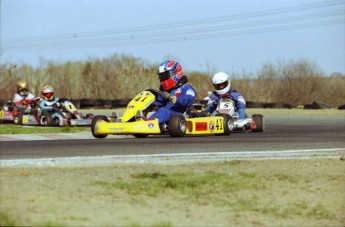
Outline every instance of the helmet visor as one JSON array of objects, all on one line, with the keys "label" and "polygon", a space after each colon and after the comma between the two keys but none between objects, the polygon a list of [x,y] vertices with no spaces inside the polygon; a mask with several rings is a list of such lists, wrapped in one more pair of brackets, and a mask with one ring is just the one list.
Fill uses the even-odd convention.
[{"label": "helmet visor", "polygon": [[171,71],[166,71],[159,73],[158,74],[160,82],[167,80],[172,77],[175,76],[175,70],[169,70]]},{"label": "helmet visor", "polygon": [[28,89],[26,88],[22,88],[19,90],[19,94],[22,96],[27,96],[28,94]]},{"label": "helmet visor", "polygon": [[52,98],[54,93],[52,92],[48,93],[45,93],[43,94],[44,96],[45,97],[49,100]]},{"label": "helmet visor", "polygon": [[213,84],[214,88],[217,90],[221,90],[227,87],[229,83],[228,81],[225,81],[219,84]]}]

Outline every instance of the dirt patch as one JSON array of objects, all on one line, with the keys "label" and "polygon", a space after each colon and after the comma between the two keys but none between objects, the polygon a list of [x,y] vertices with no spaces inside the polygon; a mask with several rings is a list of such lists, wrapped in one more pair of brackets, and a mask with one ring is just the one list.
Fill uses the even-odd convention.
[{"label": "dirt patch", "polygon": [[37,226],[229,226],[344,226],[345,203],[344,198],[345,180],[345,160],[338,159],[316,159],[300,160],[296,159],[282,160],[233,161],[187,164],[165,164],[139,165],[126,164],[106,166],[69,168],[52,167],[42,168],[0,168],[0,225]]}]

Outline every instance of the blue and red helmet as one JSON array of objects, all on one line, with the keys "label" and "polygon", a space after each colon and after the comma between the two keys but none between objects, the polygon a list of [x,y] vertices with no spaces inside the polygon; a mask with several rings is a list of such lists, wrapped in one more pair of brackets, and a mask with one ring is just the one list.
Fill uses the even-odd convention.
[{"label": "blue and red helmet", "polygon": [[178,82],[182,77],[183,75],[182,69],[181,65],[177,62],[173,60],[163,62],[159,67],[158,72],[158,74],[161,86],[165,91],[172,89]]}]

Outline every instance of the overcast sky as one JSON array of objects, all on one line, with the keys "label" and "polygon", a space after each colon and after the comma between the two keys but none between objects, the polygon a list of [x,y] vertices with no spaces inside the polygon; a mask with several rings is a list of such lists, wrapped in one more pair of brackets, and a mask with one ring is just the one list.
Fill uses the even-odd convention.
[{"label": "overcast sky", "polygon": [[345,73],[345,0],[214,0],[68,0],[1,0],[1,63],[26,64],[38,66],[42,59],[60,62],[110,57],[114,54],[138,57],[150,64],[158,64],[168,58],[173,58],[180,62],[183,68],[188,71],[196,70],[209,72],[224,71],[231,73],[242,73],[255,74],[264,64],[271,63],[294,61],[305,59],[315,64],[328,75],[334,72]]}]

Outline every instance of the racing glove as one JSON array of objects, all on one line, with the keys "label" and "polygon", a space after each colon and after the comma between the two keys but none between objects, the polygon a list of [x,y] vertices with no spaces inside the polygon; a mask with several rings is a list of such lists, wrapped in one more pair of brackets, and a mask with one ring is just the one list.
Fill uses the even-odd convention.
[{"label": "racing glove", "polygon": [[62,105],[58,102],[57,102],[53,104],[53,109],[59,109],[61,106]]},{"label": "racing glove", "polygon": [[172,96],[169,92],[163,91],[165,92],[161,92],[161,96],[163,100],[168,100],[172,103],[175,104],[176,102],[176,98],[177,100],[176,96]]}]

